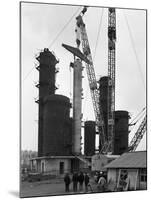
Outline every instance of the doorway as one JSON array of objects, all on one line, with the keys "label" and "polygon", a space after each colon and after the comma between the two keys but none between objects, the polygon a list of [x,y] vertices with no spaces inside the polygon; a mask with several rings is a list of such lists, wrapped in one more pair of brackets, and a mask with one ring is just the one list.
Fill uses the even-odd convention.
[{"label": "doorway", "polygon": [[45,163],[43,161],[41,164],[41,172],[44,173],[45,171]]},{"label": "doorway", "polygon": [[64,162],[60,162],[60,167],[59,168],[60,174],[64,174]]}]

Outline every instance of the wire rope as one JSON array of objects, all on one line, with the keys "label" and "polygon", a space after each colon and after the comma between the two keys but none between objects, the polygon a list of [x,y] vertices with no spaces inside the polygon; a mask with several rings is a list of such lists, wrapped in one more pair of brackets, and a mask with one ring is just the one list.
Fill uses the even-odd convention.
[{"label": "wire rope", "polygon": [[[143,108],[143,110],[137,115],[137,118],[139,116],[139,118],[135,122],[133,122],[133,124],[132,124],[132,122],[130,124],[134,125],[131,129],[129,133],[130,134],[133,133],[133,130],[135,129],[135,125],[140,121],[140,119],[144,118],[145,115],[146,115],[146,112],[144,114],[145,108]],[[136,118],[136,117],[135,118]],[[133,121],[134,121],[134,120]]]},{"label": "wire rope", "polygon": [[23,80],[23,82],[24,82],[33,70],[35,67],[32,67],[26,75]]},{"label": "wire rope", "polygon": [[99,25],[97,37],[94,51],[93,62],[94,62],[96,54],[97,46],[98,46],[98,42],[99,38],[102,25],[102,21],[104,9],[102,8],[101,16]]},{"label": "wire rope", "polygon": [[145,106],[136,116],[130,123],[131,124],[144,112],[146,108]]},{"label": "wire rope", "polygon": [[[98,46],[98,42],[99,38],[102,25],[102,21],[104,9],[102,8],[101,16],[99,25],[97,37],[96,41],[95,46],[93,57],[93,62],[94,62],[96,54],[97,46]],[[86,91],[86,96],[84,102],[83,113],[84,113],[86,105],[87,98],[88,94],[89,86],[88,84]]]},{"label": "wire rope", "polygon": [[[56,36],[48,47],[51,48],[51,47],[62,33],[72,20],[75,15],[77,14],[81,7],[78,7],[78,8],[74,14],[73,14],[69,20],[63,27]],[[24,82],[26,80],[29,75],[30,75],[34,68],[34,67],[31,69],[30,70],[26,75],[23,80]]]},{"label": "wire rope", "polygon": [[73,14],[69,20],[58,33],[51,43],[50,42],[49,48],[52,47],[52,46],[61,34],[70,23],[75,16],[79,11],[81,8],[81,6],[79,7],[78,8],[74,14]]},{"label": "wire rope", "polygon": [[132,33],[130,27],[129,23],[124,10],[123,9],[123,13],[127,26],[131,41],[132,46],[136,59],[139,70],[139,71],[142,81],[144,87],[145,89],[145,84],[142,72],[140,63],[138,58],[137,51],[136,50],[134,41]]}]

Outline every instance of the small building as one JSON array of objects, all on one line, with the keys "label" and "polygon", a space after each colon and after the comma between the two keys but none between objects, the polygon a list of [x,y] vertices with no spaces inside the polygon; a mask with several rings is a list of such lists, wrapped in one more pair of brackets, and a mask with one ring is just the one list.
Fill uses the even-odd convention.
[{"label": "small building", "polygon": [[105,166],[105,167],[107,170],[107,177],[108,189],[109,191],[113,191],[140,190],[146,190],[147,188],[147,166],[146,162],[147,156],[147,152],[145,151],[137,151],[135,152],[130,152],[122,154],[121,156]]},{"label": "small building", "polygon": [[87,160],[88,163],[91,162],[91,158],[90,156],[84,157],[84,161],[83,161],[82,156],[48,156],[44,156],[42,157],[38,157],[30,160],[31,164],[31,173],[33,170],[33,172],[45,174],[49,174],[57,176],[63,175],[68,172],[68,173],[72,173],[75,171],[81,171],[79,170],[85,171],[90,170],[88,164],[83,162],[86,160]]}]

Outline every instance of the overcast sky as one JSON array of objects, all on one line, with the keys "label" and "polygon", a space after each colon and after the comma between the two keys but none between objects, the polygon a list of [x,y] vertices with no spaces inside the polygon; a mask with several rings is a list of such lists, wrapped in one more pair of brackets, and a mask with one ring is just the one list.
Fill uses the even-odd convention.
[{"label": "overcast sky", "polygon": [[[60,62],[55,66],[60,68],[56,82],[59,86],[59,89],[55,93],[65,95],[72,99],[72,71],[69,70],[69,65],[73,60],[73,56],[60,45],[63,43],[68,44],[72,46],[76,46],[75,39],[75,25],[76,21],[74,17],[55,42],[50,46],[51,43],[64,26],[78,9],[83,7],[73,6],[69,6],[46,4],[42,4],[22,3],[21,18],[21,65],[22,73],[21,72],[22,83],[22,149],[33,150],[37,150],[38,140],[38,105],[33,101],[38,95],[38,91],[34,83],[38,81],[38,71],[34,67],[34,63],[36,63],[35,56],[41,49],[49,47],[50,51],[54,51]],[[116,9],[117,34],[116,51],[116,88],[115,92],[116,98],[116,110],[127,110],[131,115],[133,119],[145,106],[146,84],[146,12],[143,10],[138,10]],[[89,7],[88,10],[83,19],[86,25],[87,32],[91,49],[92,55],[94,58],[94,66],[97,80],[101,76],[107,75],[108,67],[108,48],[107,27],[108,21],[107,8],[103,8]],[[94,113],[87,79],[86,70],[84,70],[83,75],[84,75],[83,82],[84,96],[82,112],[83,112],[83,120],[94,120]],[[146,138],[145,135],[140,144],[138,149],[141,150],[145,149],[146,145]],[[95,56],[94,54],[99,26],[102,17],[101,28]],[[136,127],[130,135],[130,139],[134,134]]]}]

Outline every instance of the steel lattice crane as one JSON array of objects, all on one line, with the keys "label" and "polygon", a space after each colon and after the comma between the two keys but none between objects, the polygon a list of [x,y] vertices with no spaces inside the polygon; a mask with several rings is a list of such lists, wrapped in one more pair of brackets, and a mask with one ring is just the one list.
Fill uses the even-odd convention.
[{"label": "steel lattice crane", "polygon": [[91,63],[86,63],[86,67],[89,83],[92,99],[96,121],[97,126],[99,133],[99,147],[101,147],[100,152],[103,153],[113,152],[114,130],[114,122],[115,100],[115,52],[116,30],[116,18],[115,9],[113,8],[109,8],[108,11],[108,75],[109,79],[108,84],[108,122],[107,137],[107,141],[105,137],[104,127],[104,123],[101,105],[99,105],[99,92],[97,87],[97,83],[94,70],[91,52],[87,35],[86,29],[82,17],[87,10],[86,6],[84,8],[80,14],[76,19],[77,19],[77,26],[76,30],[77,34],[77,45],[79,49],[80,41],[80,34],[81,36],[82,46],[84,55],[86,55],[86,56],[90,62]]},{"label": "steel lattice crane", "polygon": [[[114,112],[115,114],[115,78],[116,44],[116,12],[115,8],[109,8],[108,11],[108,100],[107,104],[108,108],[107,107],[108,112],[107,133],[107,138],[106,140],[104,129],[104,119],[102,109],[100,104],[99,106],[99,91],[98,91],[96,78],[93,64],[92,57],[85,25],[82,18],[86,11],[87,11],[87,7],[84,7],[84,8],[78,17],[76,18],[77,22],[76,32],[77,34],[77,46],[79,49],[80,43],[80,38],[82,42],[82,47],[84,56],[90,61],[86,63],[86,67],[88,78],[91,93],[94,110],[95,115],[96,119],[96,123],[99,133],[99,146],[103,147],[102,148],[98,150],[102,153],[113,153],[114,149],[114,145],[115,119]],[[146,124],[147,122],[146,115],[130,143],[128,151],[135,151],[143,136],[146,130]]]},{"label": "steel lattice crane", "polygon": [[129,145],[128,151],[133,152],[131,151],[135,151],[144,135],[144,133],[146,132],[147,118],[147,117],[146,114],[142,121],[139,127],[131,141]]},{"label": "steel lattice crane", "polygon": [[115,54],[116,48],[115,50],[116,44],[116,15],[115,8],[109,8],[108,11],[108,79],[109,77],[108,82],[108,119],[107,132],[108,144],[108,149],[107,151],[112,153],[114,149],[114,123],[115,121],[114,117],[115,109]]},{"label": "steel lattice crane", "polygon": [[[87,10],[87,7],[84,7],[84,8],[80,14],[76,17],[77,22],[76,23],[76,28],[77,38],[76,40],[78,49],[80,45],[80,40],[81,42],[82,40],[82,45],[83,53],[87,58],[89,60],[89,64],[87,61],[86,64],[86,69],[89,83],[91,94],[94,110],[96,121],[96,123],[99,134],[101,145],[102,147],[107,141],[105,140],[104,129],[104,123],[102,111],[101,107],[99,104],[99,92],[97,87],[97,83],[94,68],[92,58],[90,47],[86,30],[85,25],[83,21],[82,17]],[[80,39],[81,37],[81,40]]]}]

